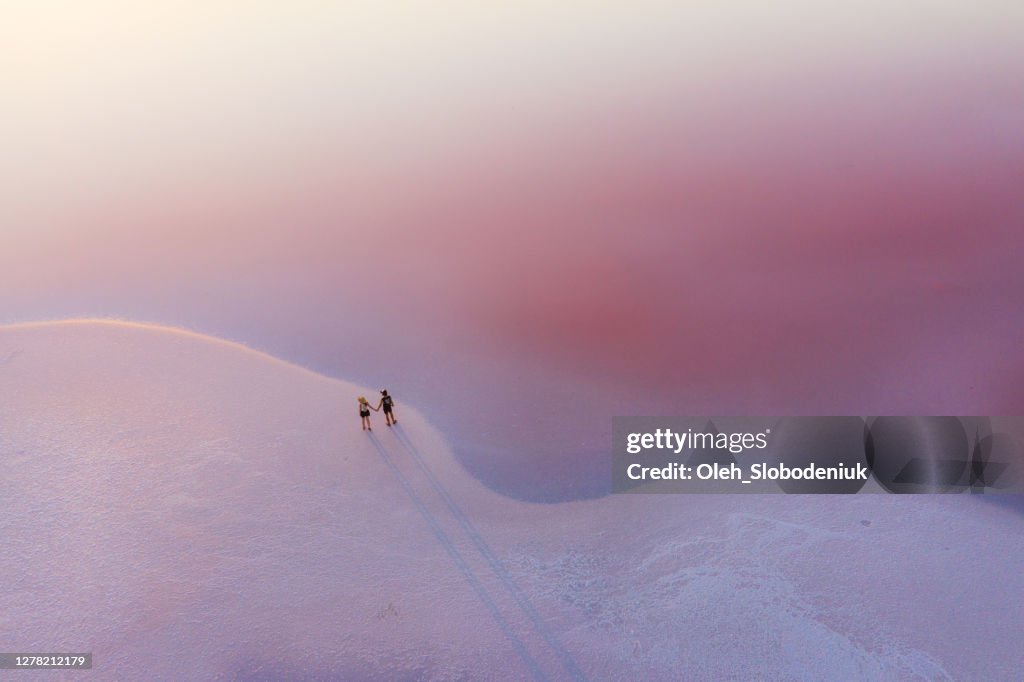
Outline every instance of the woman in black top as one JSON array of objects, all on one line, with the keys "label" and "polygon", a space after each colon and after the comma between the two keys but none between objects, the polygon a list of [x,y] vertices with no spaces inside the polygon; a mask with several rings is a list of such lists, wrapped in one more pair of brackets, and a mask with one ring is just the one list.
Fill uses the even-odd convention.
[{"label": "woman in black top", "polygon": [[372,408],[364,396],[358,396],[359,409],[359,413],[361,420],[363,430],[372,430],[370,423],[370,409],[378,409],[376,408]]}]

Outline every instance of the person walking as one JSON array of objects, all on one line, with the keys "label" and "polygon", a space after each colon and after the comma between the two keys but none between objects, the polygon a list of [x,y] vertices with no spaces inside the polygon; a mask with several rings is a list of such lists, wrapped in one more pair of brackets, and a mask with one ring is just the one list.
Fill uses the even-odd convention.
[{"label": "person walking", "polygon": [[364,396],[358,396],[359,409],[359,413],[361,420],[363,431],[372,430],[370,422],[370,410],[373,409],[375,410],[379,408],[372,408],[372,407]]},{"label": "person walking", "polygon": [[383,409],[385,415],[387,426],[397,423],[397,419],[394,417],[393,408],[394,403],[393,399],[388,393],[387,389],[383,389],[380,391],[382,398],[375,409],[378,410]]}]

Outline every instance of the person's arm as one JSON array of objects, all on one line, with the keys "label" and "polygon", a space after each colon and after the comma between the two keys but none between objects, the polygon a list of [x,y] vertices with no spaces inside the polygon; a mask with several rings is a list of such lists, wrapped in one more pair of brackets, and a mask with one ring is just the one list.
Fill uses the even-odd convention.
[{"label": "person's arm", "polygon": [[380,401],[376,407],[370,406],[374,411],[379,411],[382,403],[384,401]]}]

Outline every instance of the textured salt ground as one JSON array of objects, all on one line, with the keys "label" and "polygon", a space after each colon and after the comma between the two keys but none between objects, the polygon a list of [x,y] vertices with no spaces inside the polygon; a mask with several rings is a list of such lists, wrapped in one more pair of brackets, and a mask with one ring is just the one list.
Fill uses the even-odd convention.
[{"label": "textured salt ground", "polygon": [[[93,651],[93,679],[1016,679],[1024,664],[1021,646],[1024,551],[1019,514],[965,497],[618,496],[556,505],[530,505],[498,496],[464,472],[439,434],[409,406],[400,405],[400,428],[388,430],[377,417],[373,438],[358,429],[354,397],[371,390],[321,376],[231,343],[145,325],[80,321],[0,328],[0,538],[0,651]],[[39,678],[78,678],[74,674],[39,673]]]}]

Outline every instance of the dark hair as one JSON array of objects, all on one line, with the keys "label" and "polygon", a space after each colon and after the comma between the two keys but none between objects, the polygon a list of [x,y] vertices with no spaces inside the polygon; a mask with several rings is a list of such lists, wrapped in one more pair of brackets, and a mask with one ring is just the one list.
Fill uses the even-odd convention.
[{"label": "dark hair", "polygon": [[388,393],[387,389],[381,389],[381,394],[386,396]]}]

